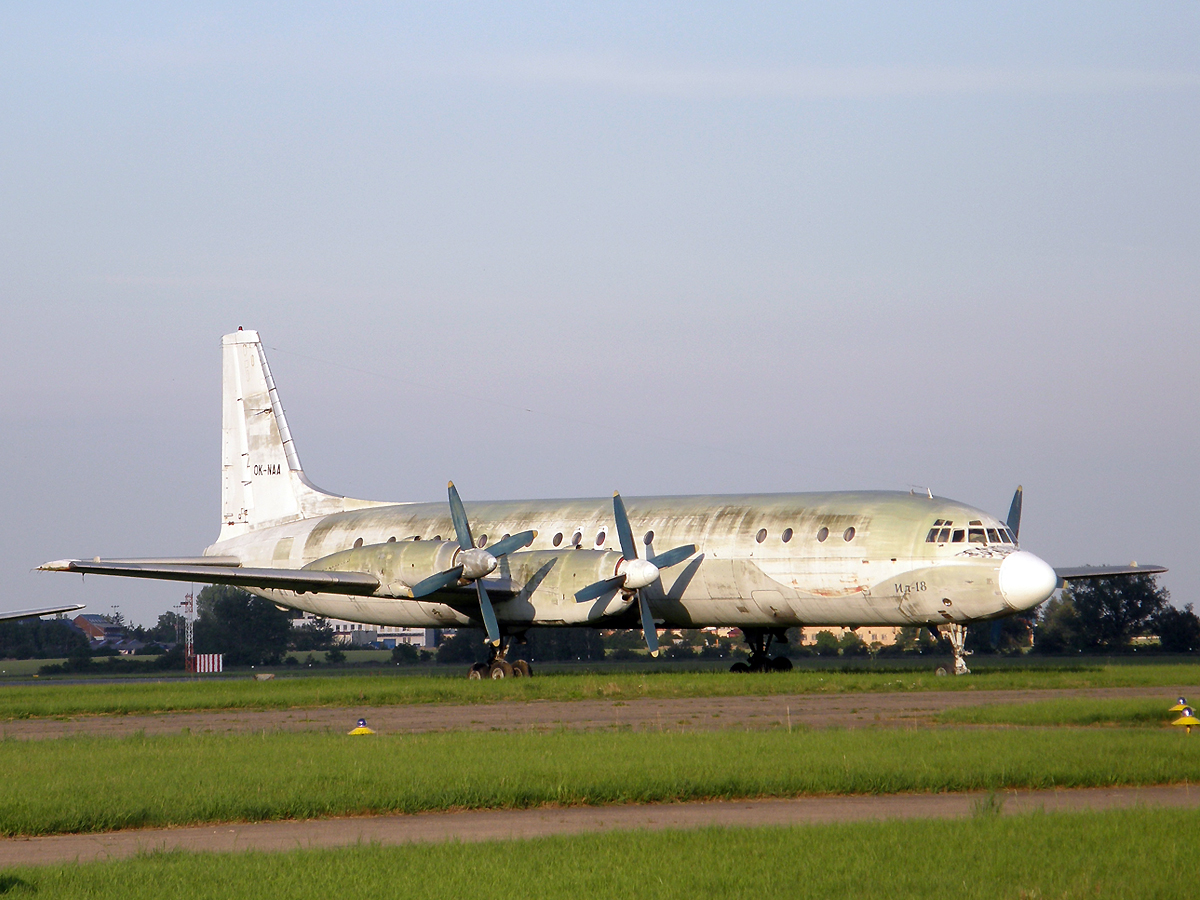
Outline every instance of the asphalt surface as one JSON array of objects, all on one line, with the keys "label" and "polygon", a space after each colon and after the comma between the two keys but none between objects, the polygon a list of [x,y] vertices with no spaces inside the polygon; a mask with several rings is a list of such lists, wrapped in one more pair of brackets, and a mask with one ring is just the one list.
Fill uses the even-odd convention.
[{"label": "asphalt surface", "polygon": [[838,796],[719,802],[449,812],[408,815],[200,826],[0,840],[0,867],[33,866],[125,858],[139,853],[172,850],[192,852],[281,851],[312,848],[335,848],[363,843],[387,846],[455,840],[465,842],[523,839],[592,832],[790,825],[925,818],[956,819],[989,811],[998,800],[1000,815],[1141,807],[1200,808],[1200,788],[1184,785],[1169,786],[1005,792],[994,795],[975,793],[911,794],[876,796]]},{"label": "asphalt surface", "polygon": [[465,705],[407,705],[279,710],[240,710],[14,720],[0,723],[0,738],[37,739],[86,734],[112,736],[137,734],[236,733],[263,731],[342,731],[352,729],[359,717],[365,717],[372,728],[381,733],[413,733],[456,730],[497,731],[570,729],[577,730],[619,729],[688,730],[755,729],[795,726],[824,727],[920,727],[935,724],[938,713],[954,707],[1066,698],[1146,698],[1163,700],[1167,708],[1176,696],[1200,696],[1198,685],[1163,688],[1128,688],[777,695],[708,698],[507,702]]}]

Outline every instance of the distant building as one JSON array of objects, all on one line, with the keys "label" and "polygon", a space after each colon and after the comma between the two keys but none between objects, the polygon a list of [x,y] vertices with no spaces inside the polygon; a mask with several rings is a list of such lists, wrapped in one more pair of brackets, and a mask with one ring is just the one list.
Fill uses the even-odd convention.
[{"label": "distant building", "polygon": [[71,621],[91,641],[121,641],[125,636],[124,627],[114,622],[109,616],[94,614],[78,615]]},{"label": "distant building", "polygon": [[801,629],[801,645],[808,646],[815,644],[817,634],[824,631],[830,632],[835,638],[840,640],[846,633],[852,631],[869,647],[875,643],[885,646],[889,646],[896,643],[901,627],[893,626],[863,626],[856,629],[836,626],[809,626]]},{"label": "distant building", "polygon": [[[413,628],[398,626],[367,624],[327,618],[323,620],[334,630],[334,643],[356,647],[361,647],[373,644],[386,649],[392,649],[398,644],[407,644],[419,647],[436,647],[436,629]],[[306,612],[300,617],[292,620],[292,629],[298,629],[310,624],[321,617]]]}]

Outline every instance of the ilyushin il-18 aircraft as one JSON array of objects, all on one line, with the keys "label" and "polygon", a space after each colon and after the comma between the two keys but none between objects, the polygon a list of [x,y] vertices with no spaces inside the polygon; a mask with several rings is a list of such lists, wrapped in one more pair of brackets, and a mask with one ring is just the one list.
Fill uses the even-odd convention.
[{"label": "ilyushin il-18 aircraft", "polygon": [[222,521],[218,539],[199,556],[158,559],[67,559],[46,563],[40,569],[240,586],[285,608],[366,624],[443,628],[476,627],[485,631],[491,661],[471,667],[471,678],[529,675],[528,663],[506,659],[510,644],[532,626],[640,627],[649,651],[657,656],[659,629],[736,626],[750,645],[749,662],[734,663],[734,671],[784,670],[792,666],[786,656],[771,657],[771,649],[794,626],[921,626],[949,637],[958,674],[966,673],[966,627],[1033,609],[1068,579],[1166,571],[1163,567],[1130,565],[1056,570],[1017,543],[1023,494],[1018,487],[1006,520],[928,492],[850,492],[514,501],[464,503],[451,482],[446,503],[355,500],[318,489],[305,476],[258,332],[239,329],[223,337]]}]

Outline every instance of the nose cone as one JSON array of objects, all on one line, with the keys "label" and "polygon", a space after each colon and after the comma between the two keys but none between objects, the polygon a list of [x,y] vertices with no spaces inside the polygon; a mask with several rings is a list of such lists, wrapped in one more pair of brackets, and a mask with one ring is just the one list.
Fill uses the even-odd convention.
[{"label": "nose cone", "polygon": [[1051,596],[1058,584],[1058,578],[1052,567],[1035,555],[1026,551],[1017,551],[1004,558],[999,570],[999,587],[1005,602],[1014,609],[1023,610],[1032,608],[1043,602]]}]

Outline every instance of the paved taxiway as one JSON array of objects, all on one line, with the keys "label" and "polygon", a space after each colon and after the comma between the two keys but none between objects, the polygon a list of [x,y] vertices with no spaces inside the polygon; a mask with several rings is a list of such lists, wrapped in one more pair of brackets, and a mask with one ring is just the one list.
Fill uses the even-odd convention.
[{"label": "paved taxiway", "polygon": [[1113,809],[1137,806],[1200,808],[1200,788],[1186,785],[1002,792],[995,795],[976,793],[909,794],[874,796],[832,796],[780,799],[513,810],[492,810],[136,830],[77,835],[0,839],[0,867],[44,865],[128,857],[143,852],[178,850],[191,852],[280,851],[373,843],[385,846],[455,840],[466,842],[530,838],[591,832],[807,824],[923,818],[967,818],[999,799],[1001,814]]},{"label": "paved taxiway", "polygon": [[277,710],[236,710],[127,715],[95,715],[0,722],[0,738],[37,739],[86,734],[112,736],[136,734],[217,733],[241,733],[261,731],[346,731],[363,715],[374,730],[385,734],[461,730],[491,731],[574,729],[591,730],[615,728],[680,730],[763,729],[792,726],[821,727],[913,727],[933,725],[939,712],[955,707],[1072,698],[1145,698],[1163,700],[1165,710],[1176,696],[1200,696],[1200,685],[1182,685],[1168,688],[1117,688],[989,691],[985,690],[715,697],[659,699],[500,702],[492,704],[450,705],[434,704]]}]

